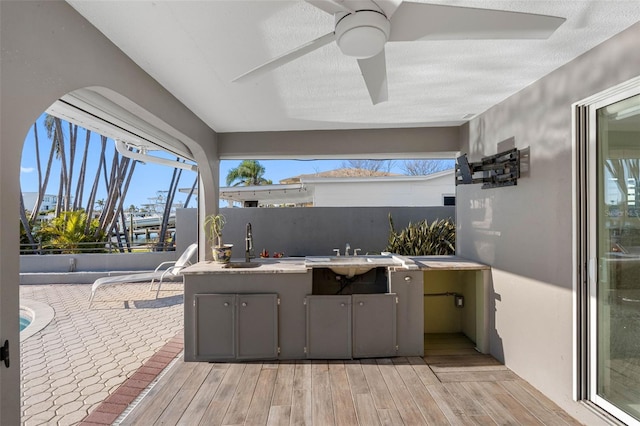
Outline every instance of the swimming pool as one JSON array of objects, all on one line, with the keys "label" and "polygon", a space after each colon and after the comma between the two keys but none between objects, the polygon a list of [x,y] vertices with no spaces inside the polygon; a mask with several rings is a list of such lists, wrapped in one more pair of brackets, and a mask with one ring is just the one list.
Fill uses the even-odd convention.
[{"label": "swimming pool", "polygon": [[20,303],[19,317],[20,321],[20,340],[23,341],[33,336],[46,327],[53,319],[55,315],[55,312],[51,306],[43,302],[30,299],[21,298]]},{"label": "swimming pool", "polygon": [[31,324],[32,320],[32,316],[30,315],[29,314],[27,310],[21,308],[20,313],[20,318],[19,316],[20,322],[20,332],[21,332]]}]

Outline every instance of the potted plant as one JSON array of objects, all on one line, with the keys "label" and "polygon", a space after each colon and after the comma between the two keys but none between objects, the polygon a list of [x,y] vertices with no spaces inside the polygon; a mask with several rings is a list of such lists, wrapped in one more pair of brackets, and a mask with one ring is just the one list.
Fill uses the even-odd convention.
[{"label": "potted plant", "polygon": [[220,214],[212,215],[206,216],[204,224],[208,239],[212,245],[212,252],[214,261],[218,263],[228,263],[231,258],[233,244],[223,244],[222,237],[222,231],[226,222],[226,218]]}]

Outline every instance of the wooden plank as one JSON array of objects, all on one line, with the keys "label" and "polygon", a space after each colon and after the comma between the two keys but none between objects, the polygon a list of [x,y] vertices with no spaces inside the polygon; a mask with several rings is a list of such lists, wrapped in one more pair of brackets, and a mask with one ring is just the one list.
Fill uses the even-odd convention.
[{"label": "wooden plank", "polygon": [[350,388],[353,395],[366,394],[370,394],[370,389],[361,366],[358,361],[346,361],[345,364],[345,369],[348,379]]},{"label": "wooden plank", "polygon": [[247,363],[245,368],[229,405],[225,416],[222,422],[223,425],[238,425],[243,424],[246,418],[251,400],[262,366],[260,363]]},{"label": "wooden plank", "polygon": [[424,352],[426,357],[435,356],[460,355],[477,355],[478,353],[475,348],[475,344],[462,333],[442,333],[438,334],[434,333],[424,334]]},{"label": "wooden plank", "polygon": [[478,426],[496,425],[495,421],[488,415],[479,415],[477,416],[463,416],[465,421],[470,423],[471,424]]},{"label": "wooden plank", "polygon": [[375,426],[380,425],[380,421],[378,415],[372,396],[368,393],[360,393],[353,395],[358,424],[364,426]]},{"label": "wooden plank", "polygon": [[483,407],[465,387],[461,384],[463,383],[447,383],[443,385],[448,391],[452,398],[454,398],[462,413],[467,416],[479,416],[488,414],[483,408]]},{"label": "wooden plank", "polygon": [[297,361],[295,367],[293,383],[291,421],[291,425],[312,425],[312,395],[311,391],[312,373],[312,366],[310,361],[305,360],[303,361]]},{"label": "wooden plank", "polygon": [[204,363],[198,363],[182,386],[181,386],[169,405],[156,420],[156,424],[176,424],[193,399],[212,369],[211,365]]},{"label": "wooden plank", "polygon": [[321,361],[314,361],[312,364],[312,414],[313,424],[322,425],[326,425],[335,424],[335,420],[332,399],[328,363]]},{"label": "wooden plank", "polygon": [[292,397],[291,416],[291,425],[312,425],[312,393],[310,389],[294,389]]},{"label": "wooden plank", "polygon": [[440,381],[430,368],[425,362],[423,358],[419,357],[408,357],[407,360],[412,366],[415,372],[425,386],[433,384],[439,384]]},{"label": "wooden plank", "polygon": [[574,425],[580,424],[572,418],[565,419],[562,415],[564,411],[549,399],[540,394],[535,395],[528,391],[523,380],[499,382],[499,385],[504,388],[507,392],[524,406],[538,419],[545,425],[565,425],[569,424]]},{"label": "wooden plank", "polygon": [[[548,398],[543,394],[536,388],[529,383],[519,378],[516,382],[517,382],[520,387],[530,394],[534,398],[537,403],[542,405],[549,410],[560,410],[560,407]],[[504,387],[508,386],[508,383],[504,382],[506,383],[501,383]]]},{"label": "wooden plank", "polygon": [[293,390],[293,384],[295,368],[295,363],[291,362],[281,362],[278,367],[276,381],[271,406],[291,406]]},{"label": "wooden plank", "polygon": [[[436,385],[431,385],[427,386],[427,389],[451,425],[475,425],[476,421],[465,414],[459,403],[451,393],[441,384]],[[489,418],[486,425],[496,424]]]},{"label": "wooden plank", "polygon": [[[351,361],[311,361],[252,363],[179,363],[167,373],[125,420],[124,424],[193,424],[210,425],[231,424],[306,425],[331,425],[335,424],[371,426],[384,424],[485,425],[499,424],[548,425],[576,425],[580,424],[531,385],[500,365],[495,369],[495,360],[480,354],[465,355],[464,348],[458,351],[460,356],[429,356],[430,366],[420,357]],[[441,340],[444,348],[449,337],[444,335]],[[456,343],[458,336],[453,336],[449,341]]]},{"label": "wooden plank", "polygon": [[388,388],[382,376],[375,360],[361,360],[361,366],[373,399],[375,405],[377,409],[394,409],[396,408]]},{"label": "wooden plank", "polygon": [[435,373],[441,382],[445,383],[483,381],[500,381],[517,380],[519,377],[509,370],[498,370],[494,371],[471,371],[453,372]]},{"label": "wooden plank", "polygon": [[177,424],[181,426],[188,426],[199,423],[206,410],[208,405],[213,398],[219,387],[229,367],[229,364],[223,363],[210,364],[211,366],[210,371],[203,384],[188,406],[179,420]]},{"label": "wooden plank", "polygon": [[294,373],[293,388],[296,389],[311,389],[312,365],[311,360],[300,360],[296,361]]},{"label": "wooden plank", "polygon": [[457,355],[453,356],[449,355],[425,356],[425,361],[435,373],[443,372],[466,371],[481,371],[506,370],[508,368],[491,356],[477,353],[470,355]]},{"label": "wooden plank", "polygon": [[136,410],[132,411],[122,423],[127,425],[134,424],[154,424],[158,418],[167,407],[195,368],[198,364],[179,362],[169,371],[168,375],[175,386],[155,386],[151,388],[145,398],[143,398]]},{"label": "wooden plank", "polygon": [[405,424],[411,425],[426,424],[426,421],[413,399],[411,394],[407,388],[395,367],[390,359],[377,359],[378,366],[396,406],[396,408]]},{"label": "wooden plank", "polygon": [[378,415],[380,419],[381,426],[400,426],[405,425],[401,416],[398,411],[399,410],[393,409],[378,409]]},{"label": "wooden plank", "polygon": [[424,335],[425,348],[434,349],[444,349],[448,348],[463,349],[475,349],[475,344],[467,337],[461,333],[428,333]]},{"label": "wooden plank", "polygon": [[222,381],[218,387],[214,396],[209,403],[199,423],[201,425],[221,425],[223,420],[244,371],[246,365],[241,363],[230,363]]},{"label": "wooden plank", "polygon": [[479,353],[473,348],[453,348],[447,347],[437,348],[429,347],[425,346],[424,353],[425,356],[434,356],[457,355],[471,355]]},{"label": "wooden plank", "polygon": [[267,422],[267,426],[289,426],[291,419],[291,412],[292,406],[279,405],[277,406],[270,406],[269,413]]},{"label": "wooden plank", "polygon": [[351,391],[344,364],[341,362],[331,362],[329,365],[329,372],[331,392],[335,419],[335,424],[348,426],[357,424],[357,420],[355,408]]},{"label": "wooden plank", "polygon": [[269,412],[278,370],[273,368],[263,368],[260,373],[249,407],[246,419],[246,424],[253,425],[263,425],[267,423]]},{"label": "wooden plank", "polygon": [[407,388],[412,396],[423,416],[429,425],[448,425],[449,423],[433,398],[407,359],[397,358],[393,360],[395,367]]},{"label": "wooden plank", "polygon": [[[518,418],[513,416],[502,404],[496,397],[497,393],[493,386],[497,384],[494,382],[467,382],[461,384],[472,396],[476,401],[482,405],[485,410],[497,424],[525,424]],[[526,421],[531,415],[522,418]],[[525,423],[529,425],[533,423]]]}]

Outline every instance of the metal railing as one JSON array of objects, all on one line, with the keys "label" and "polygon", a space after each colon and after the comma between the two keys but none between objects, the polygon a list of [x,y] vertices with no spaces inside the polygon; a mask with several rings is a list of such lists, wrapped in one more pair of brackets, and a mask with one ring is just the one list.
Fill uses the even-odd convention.
[{"label": "metal railing", "polygon": [[50,244],[45,244],[40,242],[33,244],[27,243],[19,245],[21,255],[40,255],[88,253],[97,253],[104,254],[119,253],[142,252],[176,251],[174,242],[164,242],[162,245],[157,242],[151,242],[127,244],[121,244],[117,242],[105,242],[101,243],[91,242],[83,242],[77,243],[72,246],[57,246]]}]

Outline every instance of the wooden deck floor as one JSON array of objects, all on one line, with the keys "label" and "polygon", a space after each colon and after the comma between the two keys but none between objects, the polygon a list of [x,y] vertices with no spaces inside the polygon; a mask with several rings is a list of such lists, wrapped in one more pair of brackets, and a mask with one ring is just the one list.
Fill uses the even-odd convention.
[{"label": "wooden deck floor", "polygon": [[458,335],[430,335],[426,344],[425,358],[418,357],[343,361],[315,361],[235,363],[177,363],[123,420],[122,424],[205,425],[403,425],[514,424],[575,425],[580,424],[526,382],[491,357],[476,352],[469,341]]}]

